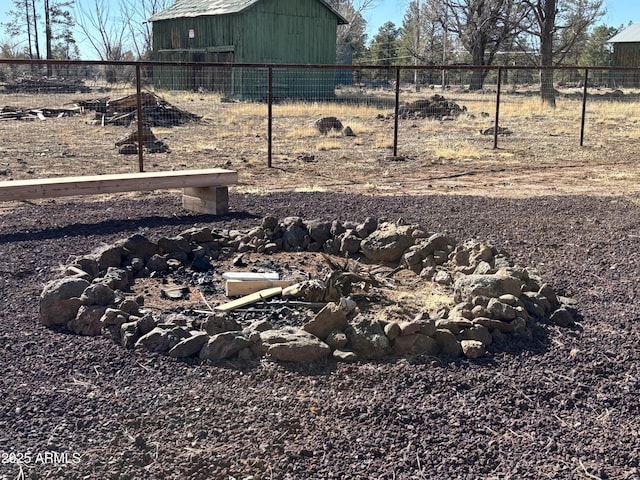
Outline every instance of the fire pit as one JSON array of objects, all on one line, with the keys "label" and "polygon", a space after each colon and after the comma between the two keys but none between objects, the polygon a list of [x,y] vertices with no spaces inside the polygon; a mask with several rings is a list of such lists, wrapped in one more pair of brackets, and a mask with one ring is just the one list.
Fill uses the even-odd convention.
[{"label": "fire pit", "polygon": [[288,362],[311,362],[328,358],[348,362],[372,360],[396,356],[465,356],[473,359],[485,356],[488,347],[498,345],[510,334],[530,339],[538,321],[550,321],[563,327],[573,326],[577,313],[575,301],[559,296],[533,269],[513,264],[507,253],[477,239],[460,244],[450,237],[416,225],[378,221],[367,217],[362,223],[265,217],[259,226],[247,231],[193,227],[177,236],[153,241],[138,234],[76,259],[63,268],[64,276],[47,284],[40,297],[40,318],[45,327],[61,326],[76,334],[107,337],[127,348],[139,348],[201,363],[234,358],[249,361],[266,357]]}]

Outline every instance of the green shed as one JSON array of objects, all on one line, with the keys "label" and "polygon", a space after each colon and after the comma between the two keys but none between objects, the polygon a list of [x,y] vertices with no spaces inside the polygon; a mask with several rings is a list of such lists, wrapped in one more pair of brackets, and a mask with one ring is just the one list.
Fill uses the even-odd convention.
[{"label": "green shed", "polygon": [[[317,64],[334,65],[336,60],[336,25],[349,23],[326,0],[178,0],[174,5],[154,15],[147,20],[152,23],[154,60],[177,62],[203,62],[247,64]],[[200,67],[154,67],[154,81],[157,87],[178,90],[192,90],[201,89],[219,91],[227,95],[245,99],[265,99],[267,94],[267,69],[243,67],[214,68]],[[334,95],[335,70],[274,68],[272,82],[275,97],[305,99],[329,98]]]},{"label": "green shed", "polygon": [[[614,49],[613,54],[612,67],[640,67],[640,23],[631,24],[625,29],[610,39],[608,43],[613,44]],[[640,86],[640,73],[637,71],[622,71],[613,69],[612,71],[615,82],[617,86],[636,88]]]}]

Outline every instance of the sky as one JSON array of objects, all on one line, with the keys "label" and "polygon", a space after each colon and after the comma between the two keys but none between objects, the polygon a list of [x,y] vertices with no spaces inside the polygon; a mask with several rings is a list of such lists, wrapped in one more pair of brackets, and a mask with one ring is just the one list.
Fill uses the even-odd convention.
[{"label": "sky", "polygon": [[[376,6],[365,11],[364,16],[368,23],[367,33],[370,41],[378,30],[385,22],[390,21],[394,23],[397,27],[401,27],[406,6],[408,2],[405,0],[377,0]],[[640,23],[640,3],[636,0],[605,0],[604,4],[607,12],[598,24],[603,24],[613,27],[626,26],[629,22]]]},{"label": "sky", "polygon": [[[376,0],[375,5],[364,12],[364,16],[368,23],[367,31],[369,40],[371,40],[381,26],[387,21],[391,21],[398,27],[402,26],[402,21],[408,0]],[[625,26],[630,22],[640,23],[640,6],[637,0],[605,0],[605,7],[607,12],[599,23],[614,27]],[[0,0],[0,23],[6,19],[8,10],[11,10],[13,2],[10,0]],[[77,4],[86,3],[91,5],[93,0],[76,0]],[[5,35],[3,29],[0,29],[0,39],[3,39]],[[82,44],[79,45],[83,54],[85,49]],[[88,58],[85,54],[82,58]]]}]

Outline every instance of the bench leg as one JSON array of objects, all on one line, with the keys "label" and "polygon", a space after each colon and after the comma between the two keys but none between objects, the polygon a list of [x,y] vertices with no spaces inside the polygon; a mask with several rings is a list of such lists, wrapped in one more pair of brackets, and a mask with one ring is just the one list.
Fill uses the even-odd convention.
[{"label": "bench leg", "polygon": [[188,210],[194,211],[200,213],[219,215],[225,214],[229,212],[228,197],[228,186],[211,186],[209,187],[190,187],[184,188],[183,195],[183,207]]}]

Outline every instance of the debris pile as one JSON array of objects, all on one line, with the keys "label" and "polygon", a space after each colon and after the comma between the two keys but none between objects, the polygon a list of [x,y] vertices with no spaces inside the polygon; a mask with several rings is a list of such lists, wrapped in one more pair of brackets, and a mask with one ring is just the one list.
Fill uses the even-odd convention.
[{"label": "debris pile", "polygon": [[429,99],[423,99],[408,103],[399,107],[399,117],[404,119],[431,118],[441,120],[449,118],[452,119],[467,111],[465,106],[460,107],[457,103],[447,100],[442,95],[434,95]]},{"label": "debris pile", "polygon": [[[73,106],[60,108],[55,107],[25,108],[6,106],[0,108],[0,121],[7,120],[21,120],[28,121],[77,115],[87,110],[96,111],[96,116],[92,123],[104,126],[108,124],[128,126],[137,121],[137,102],[136,95],[131,95],[112,100],[107,97],[102,97],[93,99],[73,100]],[[177,108],[154,94],[145,92],[141,95],[143,118],[145,128],[156,126],[167,127],[179,125],[200,120],[201,116]]]},{"label": "debris pile", "polygon": [[32,77],[28,77],[19,79],[13,82],[6,83],[4,86],[4,93],[11,93],[77,93],[75,92],[87,93],[91,91],[90,87],[86,86],[83,80],[76,79],[56,78],[42,77],[38,78]]},{"label": "debris pile", "polygon": [[[96,112],[95,124],[128,126],[137,120],[137,96],[133,94],[117,99],[111,99],[107,97],[92,99],[76,100],[75,104],[86,110],[92,110]],[[147,92],[142,92],[141,99],[143,123],[150,127],[170,127],[201,120],[200,116],[178,108],[154,94]]]},{"label": "debris pile", "polygon": [[[480,130],[480,134],[483,135],[494,135],[496,131],[495,125],[490,127],[486,128]],[[500,135],[510,135],[513,133],[510,129],[506,127],[498,126],[497,130],[497,134]]]},{"label": "debris pile", "polygon": [[334,117],[323,117],[315,122],[315,126],[321,134],[325,135],[332,130],[339,132],[343,130],[343,124],[338,118]]},{"label": "debris pile", "polygon": [[0,121],[13,120],[33,121],[38,120],[44,120],[47,118],[58,118],[77,115],[81,113],[81,109],[78,107],[62,108],[51,108],[47,107],[41,108],[22,108],[7,106],[0,108]]},{"label": "debris pile", "polygon": [[[142,131],[142,144],[144,149],[149,153],[165,153],[169,152],[169,148],[163,141],[159,140],[147,125],[144,125]],[[114,144],[119,148],[119,154],[138,154],[138,133],[137,129],[119,140]]]},{"label": "debris pile", "polygon": [[[49,282],[40,295],[40,320],[46,326],[63,326],[75,334],[107,337],[127,348],[138,348],[202,362],[230,359],[255,360],[265,357],[288,362],[311,362],[331,357],[338,362],[366,361],[394,356],[432,356],[480,358],[497,349],[513,334],[530,342],[540,321],[563,327],[573,326],[578,314],[574,300],[559,296],[534,270],[512,263],[506,253],[476,239],[459,245],[447,235],[430,232],[421,226],[381,222],[368,218],[362,223],[265,217],[260,225],[246,231],[194,227],[174,237],[163,237],[154,242],[139,233],[75,260],[64,268],[64,277]],[[211,295],[220,280],[216,265],[225,262],[247,267],[242,256],[255,255],[266,259],[290,273],[291,252],[318,252],[329,269],[324,278],[287,279],[281,285],[278,272],[240,272],[227,276],[227,281],[258,283],[253,285],[234,285],[237,294],[246,295],[230,301]],[[149,306],[149,282],[161,280],[165,299],[184,298],[192,302],[192,308],[154,312]],[[439,301],[415,303],[416,296],[424,290]],[[137,281],[146,284],[141,293],[134,290]],[[190,280],[169,285],[181,278]],[[347,255],[357,261],[341,258]]]},{"label": "debris pile", "polygon": [[314,123],[315,128],[323,135],[326,135],[333,131],[337,133],[341,132],[345,136],[356,136],[356,135],[350,126],[344,127],[340,119],[336,117],[331,116],[329,117],[324,117],[317,120]]}]

